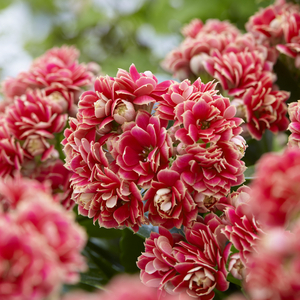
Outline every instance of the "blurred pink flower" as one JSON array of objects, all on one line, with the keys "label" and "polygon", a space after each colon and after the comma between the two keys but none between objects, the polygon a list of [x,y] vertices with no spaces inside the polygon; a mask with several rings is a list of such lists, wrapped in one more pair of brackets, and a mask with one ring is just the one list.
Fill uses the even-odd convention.
[{"label": "blurred pink flower", "polygon": [[162,63],[162,67],[167,71],[171,73],[180,80],[184,80],[195,75],[198,76],[204,71],[204,64],[206,60],[212,53],[215,50],[222,52],[227,46],[229,44],[235,40],[240,34],[239,30],[233,25],[226,21],[221,21],[214,19],[210,19],[202,26],[201,20],[194,20],[188,26],[183,29],[183,34],[187,36],[185,40],[175,49],[169,53],[167,55]]},{"label": "blurred pink flower", "polygon": [[254,33],[258,38],[263,39],[268,39],[273,44],[277,44],[283,41],[283,32],[287,16],[290,13],[297,10],[297,6],[289,3],[286,3],[285,0],[280,0],[267,7],[262,9],[258,12],[249,18],[249,20],[246,26],[247,31]]},{"label": "blurred pink flower", "polygon": [[80,278],[78,273],[86,270],[86,264],[81,252],[85,246],[87,237],[83,229],[75,221],[75,217],[72,212],[67,212],[60,206],[55,204],[51,198],[47,199],[44,195],[44,199],[39,199],[35,198],[34,200],[28,199],[19,203],[15,212],[16,216],[16,222],[23,227],[37,230],[46,241],[48,246],[52,249],[57,257],[60,266],[62,270],[61,273],[64,274],[62,281],[66,283],[73,284],[77,283]]},{"label": "blurred pink flower", "polygon": [[0,180],[0,205],[4,211],[8,211],[16,209],[20,202],[27,202],[31,200],[36,198],[40,199],[41,195],[49,199],[50,191],[49,186],[45,183],[40,183],[34,180],[31,180],[27,178],[22,178],[21,176],[17,176],[14,178],[10,177]]},{"label": "blurred pink flower", "polygon": [[44,239],[33,231],[17,226],[13,220],[8,217],[0,216],[0,233],[1,237],[0,242],[0,298],[7,300],[42,300],[53,293],[57,292],[61,287],[63,276],[54,251],[45,243]]},{"label": "blurred pink flower", "polygon": [[[107,289],[104,291],[99,291],[94,293],[72,292],[63,297],[62,300],[157,300],[161,299],[158,294],[156,289],[144,286],[140,281],[140,279],[136,276],[124,275],[120,275],[113,278],[106,287]],[[162,299],[169,300],[179,300],[178,296],[174,295],[166,295]],[[185,296],[179,299],[182,300],[187,300],[192,298]]]},{"label": "blurred pink flower", "polygon": [[87,237],[85,232],[75,221],[75,216],[72,211],[67,212],[62,206],[55,202],[51,194],[51,188],[46,183],[42,184],[36,181],[25,178],[18,177],[16,178],[9,178],[0,181],[0,219],[11,219],[13,224],[17,225],[30,235],[35,235],[42,243],[40,250],[44,248],[45,254],[50,249],[58,267],[59,279],[60,283],[77,283],[79,280],[79,272],[86,271],[86,264],[81,252],[85,245]]},{"label": "blurred pink flower", "polygon": [[281,228],[274,228],[269,231],[258,244],[257,253],[254,252],[250,258],[248,266],[248,272],[247,279],[244,285],[245,290],[249,294],[251,299],[256,300],[272,300],[276,299],[281,300],[297,300],[300,296],[300,285],[298,279],[300,275],[299,266],[300,261],[299,250],[299,226],[297,225],[293,232],[285,231]]},{"label": "blurred pink flower", "polygon": [[201,30],[203,26],[203,22],[199,19],[193,19],[190,23],[185,25],[182,29],[181,31],[184,36],[187,37],[195,38],[197,35]]},{"label": "blurred pink flower", "polygon": [[297,147],[292,149],[287,149],[283,154],[269,153],[264,155],[259,161],[256,166],[256,171],[255,178],[252,182],[251,186],[252,190],[251,197],[251,206],[260,223],[269,226],[281,226],[285,227],[289,225],[298,214],[300,209],[299,201],[300,189],[299,185],[300,177],[299,171],[300,159],[300,151]]},{"label": "blurred pink flower", "polygon": [[[63,46],[60,48],[52,48],[43,55],[34,60],[28,71],[19,73],[16,78],[9,78],[4,81],[2,85],[2,91],[5,97],[12,101],[15,96],[20,96],[34,89],[41,89],[48,95],[56,91],[60,93],[67,103],[68,112],[72,112],[74,104],[77,104],[82,88],[90,86],[94,76],[87,66],[78,63],[79,51],[73,46]],[[63,98],[59,101],[63,102]]]},{"label": "blurred pink flower", "polygon": [[48,182],[51,184],[52,194],[55,200],[63,205],[66,209],[70,210],[74,207],[75,203],[71,198],[71,195],[73,190],[70,186],[70,179],[73,173],[65,168],[62,161],[59,159],[54,160],[48,160],[41,165],[36,167],[31,174],[25,174],[40,182]]}]

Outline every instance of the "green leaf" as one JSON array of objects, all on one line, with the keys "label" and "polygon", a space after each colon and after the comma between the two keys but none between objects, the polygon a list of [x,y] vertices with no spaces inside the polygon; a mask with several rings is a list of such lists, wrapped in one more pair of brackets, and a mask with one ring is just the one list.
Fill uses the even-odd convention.
[{"label": "green leaf", "polygon": [[82,226],[85,228],[87,233],[89,237],[95,237],[105,239],[112,239],[121,238],[122,236],[122,230],[116,229],[112,229],[100,228],[98,224],[93,225],[93,220],[86,217],[83,217],[79,216],[77,220],[80,224]]},{"label": "green leaf", "polygon": [[248,167],[247,168],[245,172],[244,171],[245,180],[252,180],[256,177],[254,177],[255,171],[255,166],[253,165]]},{"label": "green leaf", "polygon": [[228,281],[235,284],[239,286],[241,286],[241,280],[234,278],[232,274],[230,272],[227,276],[227,281]]},{"label": "green leaf", "polygon": [[105,274],[106,278],[110,279],[111,278],[118,273],[119,273],[119,271],[116,266],[111,263],[107,258],[102,256],[104,254],[102,253],[97,253],[99,252],[99,248],[90,241],[89,240],[83,252],[83,255],[88,258],[88,262],[93,264],[96,268],[98,270]]},{"label": "green leaf", "polygon": [[81,274],[80,282],[96,288],[103,289],[103,286],[108,282],[108,278],[106,276],[101,270],[97,269],[89,269],[89,271],[85,273]]},{"label": "green leaf", "polygon": [[143,246],[144,239],[139,236],[135,234],[130,230],[126,228],[126,229],[123,230],[123,237],[122,237],[120,242],[121,254],[120,258],[121,262],[125,269],[125,272],[130,273],[135,273],[139,271],[139,269],[136,264],[137,260],[137,259],[141,254],[142,251],[144,251],[144,244]]},{"label": "green leaf", "polygon": [[158,232],[158,227],[156,226],[154,226],[150,224],[151,225],[142,225],[139,230],[136,234],[142,238],[149,238],[152,231],[154,232]]}]

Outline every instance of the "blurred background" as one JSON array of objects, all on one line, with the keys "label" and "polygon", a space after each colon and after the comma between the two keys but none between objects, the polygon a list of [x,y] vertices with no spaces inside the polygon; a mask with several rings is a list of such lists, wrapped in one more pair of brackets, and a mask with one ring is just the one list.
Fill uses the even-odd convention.
[{"label": "blurred background", "polygon": [[170,77],[160,68],[160,62],[166,54],[179,44],[183,39],[180,33],[182,26],[194,18],[199,18],[204,21],[210,18],[217,18],[221,20],[229,20],[242,30],[249,17],[261,7],[265,7],[273,2],[269,0],[245,0],[241,1],[231,0],[62,0],[0,0],[0,81],[9,76],[16,76],[19,72],[28,69],[32,59],[42,54],[47,50],[55,46],[68,45],[74,45],[81,51],[80,62],[95,61],[101,65],[103,73],[114,77],[119,67],[128,70],[131,63],[135,64],[140,73],[149,70],[162,77]]}]

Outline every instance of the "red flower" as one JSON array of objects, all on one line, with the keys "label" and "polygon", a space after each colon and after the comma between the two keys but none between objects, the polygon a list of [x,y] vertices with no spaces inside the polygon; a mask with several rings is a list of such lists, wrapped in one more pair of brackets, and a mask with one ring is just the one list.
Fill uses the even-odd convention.
[{"label": "red flower", "polygon": [[0,117],[0,177],[3,178],[7,176],[11,176],[15,174],[20,172],[22,164],[24,160],[24,152],[22,148],[19,143],[15,139],[15,138],[11,136],[11,133],[4,118]]},{"label": "red flower", "polygon": [[170,279],[170,283],[173,285],[172,292],[185,292],[189,295],[201,299],[209,300],[214,298],[214,288],[223,291],[228,290],[229,284],[226,279],[227,271],[225,267],[230,251],[231,243],[225,247],[226,238],[222,235],[220,230],[224,226],[221,221],[216,215],[211,214],[206,216],[204,221],[198,221],[190,228],[186,228],[186,236],[187,242],[181,241],[175,249],[176,252],[175,257],[177,261],[175,267],[177,274]]},{"label": "red flower", "polygon": [[166,169],[160,171],[157,176],[158,181],[151,181],[151,187],[144,196],[144,200],[146,200],[145,211],[149,211],[148,217],[151,223],[155,225],[160,225],[170,229],[175,226],[179,229],[182,225],[189,226],[196,220],[198,209],[192,197],[185,187],[182,181],[180,181],[180,176],[177,172]]},{"label": "red flower", "polygon": [[145,111],[141,110],[137,114],[135,122],[127,123],[126,122],[122,128],[124,132],[113,141],[111,146],[113,149],[111,153],[116,160],[117,165],[120,167],[119,174],[124,180],[132,180],[142,187],[149,186],[151,180],[156,177],[158,171],[167,167],[169,162],[169,159],[172,155],[172,145],[171,140],[166,130],[167,122],[151,115]]},{"label": "red flower", "polygon": [[229,193],[231,186],[239,185],[244,181],[244,177],[243,173],[245,169],[244,163],[240,160],[243,155],[235,144],[229,141],[230,142],[220,142],[217,144],[209,145],[196,143],[192,145],[188,145],[185,149],[185,154],[178,156],[172,165],[171,169],[181,174],[181,179],[187,186],[190,191],[194,190],[208,197],[212,197],[219,199]]},{"label": "red flower", "polygon": [[98,221],[100,227],[111,228],[115,228],[132,227],[133,231],[138,231],[139,227],[146,222],[144,215],[142,198],[140,192],[137,187],[133,182],[129,183],[120,179],[118,175],[107,167],[104,168],[100,165],[95,166],[93,174],[94,180],[91,182],[81,177],[74,175],[71,180],[74,190],[72,198],[78,205],[78,209],[80,214],[93,218],[94,222]]},{"label": "red flower", "polygon": [[297,101],[299,102],[294,102],[290,103],[288,107],[288,111],[291,122],[289,125],[288,129],[291,131],[291,135],[289,136],[288,145],[291,147],[295,147],[299,148],[300,146],[300,109],[299,111],[300,105],[300,100]]},{"label": "red flower", "polygon": [[167,230],[162,227],[159,228],[159,233],[155,232],[151,232],[150,238],[146,239],[145,244],[145,252],[138,259],[137,265],[141,270],[140,276],[142,281],[146,286],[151,287],[160,287],[161,290],[166,282],[167,283],[168,279],[176,274],[174,267],[176,263],[176,260],[174,256],[175,252],[174,248],[175,244],[183,238],[181,235],[176,234],[172,234]]},{"label": "red flower", "polygon": [[240,203],[236,208],[228,206],[225,210],[225,214],[226,220],[229,224],[222,231],[228,239],[234,246],[239,252],[240,258],[243,264],[246,264],[250,253],[256,249],[257,241],[263,233],[260,226],[255,217],[251,212],[249,204],[244,203]]},{"label": "red flower", "polygon": [[5,119],[12,133],[16,138],[25,142],[23,147],[30,156],[42,155],[42,160],[45,160],[51,153],[54,147],[50,145],[48,141],[54,138],[54,134],[62,131],[66,123],[67,114],[60,114],[49,104],[45,95],[36,91],[37,92],[28,93],[22,97],[16,98],[14,104],[10,106],[6,112],[6,116]]}]

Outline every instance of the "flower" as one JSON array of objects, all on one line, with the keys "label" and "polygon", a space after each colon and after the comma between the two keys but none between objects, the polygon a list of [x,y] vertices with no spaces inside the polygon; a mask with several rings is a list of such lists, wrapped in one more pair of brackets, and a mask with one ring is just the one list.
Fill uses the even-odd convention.
[{"label": "flower", "polygon": [[41,182],[50,182],[51,184],[52,194],[55,199],[62,204],[65,208],[69,210],[73,208],[76,203],[71,199],[72,189],[70,186],[70,179],[73,173],[65,168],[62,161],[59,159],[51,160],[49,159],[40,166],[36,166],[31,174],[26,173],[29,177]]},{"label": "flower", "polygon": [[210,91],[204,93],[201,95],[193,94],[185,101],[177,105],[175,111],[176,119],[178,119],[178,124],[181,124],[181,128],[177,130],[175,135],[177,139],[184,143],[186,145],[192,145],[196,143],[213,143],[230,141],[233,137],[239,135],[242,130],[239,126],[243,121],[239,118],[234,118],[236,110],[234,106],[230,105],[230,100],[219,95],[211,95]]},{"label": "flower", "polygon": [[232,95],[241,97],[247,89],[254,86],[263,74],[271,71],[272,65],[266,61],[266,54],[259,51],[249,51],[246,47],[246,50],[236,53],[232,51],[230,52],[221,53],[218,51],[214,51],[211,57],[205,61],[205,68],[209,74],[221,82],[223,89],[228,90],[229,95]]},{"label": "flower", "polygon": [[0,220],[11,219],[13,226],[17,226],[23,230],[25,235],[34,235],[40,242],[40,251],[45,248],[44,252],[47,253],[47,249],[51,250],[53,258],[57,266],[59,275],[59,281],[67,283],[77,283],[79,280],[79,272],[86,271],[86,266],[85,261],[81,254],[86,242],[86,233],[79,225],[75,223],[75,216],[72,211],[67,212],[62,206],[55,202],[51,194],[51,190],[49,186],[30,179],[18,177],[19,178],[8,178],[0,181]]},{"label": "flower", "polygon": [[203,22],[201,20],[197,19],[193,19],[190,23],[184,26],[181,31],[184,36],[187,37],[196,38],[197,35],[201,30],[203,26]]},{"label": "flower", "polygon": [[243,173],[245,169],[244,163],[240,160],[243,154],[239,150],[235,144],[231,141],[225,142],[222,141],[217,144],[212,144],[196,143],[185,147],[185,154],[178,156],[171,166],[171,169],[181,174],[181,179],[186,185],[190,191],[194,190],[208,197],[213,197],[217,199],[227,195],[230,191],[230,186],[239,185],[244,181],[244,177]]},{"label": "flower", "polygon": [[0,117],[0,178],[3,178],[7,176],[12,176],[20,172],[22,164],[24,160],[25,153],[20,145],[11,134],[6,122],[5,121],[4,117]]},{"label": "flower", "polygon": [[61,269],[61,273],[64,274],[62,281],[66,283],[73,284],[77,283],[80,278],[78,273],[86,270],[85,260],[81,254],[86,242],[86,234],[82,228],[77,224],[75,222],[75,217],[71,212],[67,212],[60,206],[55,204],[51,198],[49,198],[51,201],[44,197],[43,201],[36,198],[33,200],[27,198],[20,202],[19,203],[15,212],[16,216],[16,222],[24,228],[29,227],[33,230],[34,228],[45,240],[48,247],[52,248],[56,256]]},{"label": "flower", "polygon": [[162,67],[167,71],[171,73],[181,81],[194,75],[200,76],[198,75],[204,71],[204,64],[207,58],[216,50],[222,52],[227,46],[229,44],[235,40],[240,34],[239,30],[233,25],[225,21],[221,21],[213,19],[209,19],[202,27],[202,22],[199,20],[195,20],[183,29],[183,34],[187,36],[185,40],[175,49],[168,54],[162,63]]},{"label": "flower", "polygon": [[162,290],[164,285],[172,276],[176,275],[176,271],[174,268],[176,262],[174,245],[184,237],[178,234],[171,234],[169,231],[162,227],[159,227],[159,232],[151,232],[150,237],[146,239],[145,244],[145,251],[138,259],[137,266],[141,269],[140,276],[142,283],[149,287],[160,287]]},{"label": "flower", "polygon": [[228,266],[228,270],[233,276],[234,277],[240,280],[244,279],[246,275],[246,270],[245,266],[240,257],[240,254],[238,253],[234,253],[234,254],[230,256],[230,258]]},{"label": "flower", "polygon": [[204,84],[199,77],[193,84],[187,79],[179,83],[174,82],[169,88],[167,92],[163,95],[161,100],[159,100],[158,105],[156,109],[156,115],[163,119],[168,120],[175,120],[176,118],[175,112],[178,106],[183,103],[189,99],[195,99],[200,98],[205,93],[209,94],[214,99],[219,97],[215,95],[219,92],[216,89],[215,91],[216,83],[212,82],[213,81]]},{"label": "flower", "polygon": [[151,181],[151,187],[142,198],[147,201],[145,207],[145,211],[149,211],[148,217],[151,223],[155,225],[160,225],[166,228],[170,228],[174,227],[180,228],[182,225],[189,226],[196,220],[198,209],[192,197],[185,187],[182,181],[180,181],[180,174],[171,170],[166,169],[158,172],[158,181]]},{"label": "flower", "polygon": [[111,228],[116,228],[131,227],[136,232],[143,223],[147,223],[145,219],[142,198],[140,192],[134,183],[121,180],[118,175],[108,168],[107,167],[102,170],[100,166],[96,166],[95,171],[95,179],[91,183],[77,176],[72,177],[71,181],[74,188],[72,198],[78,205],[79,213],[90,218],[93,218],[94,222],[98,221],[100,227]]},{"label": "flower", "polygon": [[[223,226],[222,221],[216,215],[210,214],[203,219],[197,222],[190,228],[186,228],[185,232],[187,241],[182,241],[177,244],[180,246],[175,248],[177,262],[174,267],[177,274],[170,279],[170,283],[168,288],[175,292],[186,293],[192,297],[202,299],[213,299],[215,295],[213,289],[215,288],[221,291],[228,290],[229,284],[226,279],[227,271],[225,267],[228,256],[230,252],[231,243],[225,247],[226,238],[222,235],[220,230]],[[173,287],[171,289],[171,283]]]},{"label": "flower", "polygon": [[281,226],[285,227],[289,225],[297,215],[299,212],[299,199],[300,191],[298,182],[300,180],[298,171],[300,162],[300,151],[297,147],[292,149],[287,149],[283,154],[269,153],[262,157],[257,164],[255,178],[251,185],[252,190],[251,197],[251,207],[253,207],[253,212],[257,217],[261,224],[268,226]]},{"label": "flower", "polygon": [[7,123],[9,128],[14,136],[19,140],[25,141],[23,147],[28,155],[32,157],[38,155],[42,155],[42,161],[49,157],[55,146],[49,144],[49,140],[54,139],[55,138],[54,134],[62,131],[66,123],[67,115],[57,113],[48,102],[44,94],[37,91],[28,93],[20,98],[16,98],[14,104],[10,106],[6,112],[5,120]]},{"label": "flower", "polygon": [[283,28],[284,30],[287,15],[293,11],[295,11],[297,6],[289,3],[285,3],[285,0],[280,0],[275,2],[275,4],[262,9],[258,12],[249,18],[249,20],[246,25],[246,30],[255,34],[259,37],[264,39],[268,39],[274,44],[278,44],[282,41],[283,35]]},{"label": "flower", "polygon": [[222,230],[223,233],[239,252],[239,257],[243,264],[246,265],[248,258],[249,254],[256,249],[257,241],[263,233],[260,225],[251,211],[249,204],[245,203],[240,203],[236,208],[228,206],[225,210],[225,216],[226,220],[229,224],[225,226]]},{"label": "flower", "polygon": [[[160,300],[156,289],[147,287],[142,284],[137,276],[122,275],[118,275],[112,279],[106,287],[107,289],[104,291],[100,291],[93,293],[76,292],[72,292],[63,297],[62,300],[139,300],[143,299],[148,300]],[[174,295],[166,295],[163,299],[168,300],[178,300],[178,297]],[[190,299],[188,296],[181,298],[182,300],[186,300]]]},{"label": "flower", "polygon": [[[22,72],[15,78],[7,78],[2,85],[2,92],[8,101],[12,101],[15,96],[21,97],[20,96],[32,90],[37,89],[42,90],[47,96],[55,92],[60,92],[60,104],[62,104],[65,110],[67,103],[67,108],[70,113],[75,110],[74,105],[78,103],[78,99],[83,87],[90,86],[94,77],[93,73],[89,71],[89,67],[78,63],[79,51],[74,47],[63,46],[60,48],[52,48],[43,55],[34,60],[27,72]],[[57,95],[52,97],[57,97]]]},{"label": "flower", "polygon": [[293,232],[284,231],[284,228],[274,228],[269,231],[258,244],[258,252],[252,255],[249,262],[247,279],[245,283],[245,289],[252,299],[268,300],[275,299],[283,300],[284,299],[288,299],[295,300],[299,298],[299,266],[300,259],[299,254],[299,241],[298,237],[299,231],[299,223],[293,230]]},{"label": "flower", "polygon": [[171,139],[166,131],[167,122],[149,114],[149,113],[141,109],[137,114],[135,122],[127,123],[126,122],[122,128],[124,132],[111,142],[112,149],[111,154],[116,159],[116,164],[120,167],[119,172],[120,177],[125,180],[132,180],[142,187],[149,186],[151,180],[154,179],[158,171],[167,167],[169,163],[169,159],[172,155],[172,146]]},{"label": "flower", "polygon": [[20,299],[29,300],[41,300],[50,295],[56,292],[60,289],[62,280],[62,273],[56,258],[55,252],[46,244],[43,238],[35,233],[35,232],[19,226],[8,217],[0,216],[0,232],[1,236],[0,243],[0,298],[10,300]]},{"label": "flower", "polygon": [[294,147],[299,148],[300,146],[299,142],[300,140],[300,127],[299,129],[300,117],[299,110],[300,100],[297,101],[299,102],[294,102],[290,103],[288,107],[288,111],[291,122],[289,125],[288,130],[292,131],[291,132],[291,133],[288,140],[288,146],[290,147]]}]

